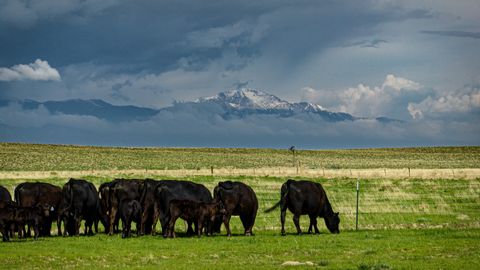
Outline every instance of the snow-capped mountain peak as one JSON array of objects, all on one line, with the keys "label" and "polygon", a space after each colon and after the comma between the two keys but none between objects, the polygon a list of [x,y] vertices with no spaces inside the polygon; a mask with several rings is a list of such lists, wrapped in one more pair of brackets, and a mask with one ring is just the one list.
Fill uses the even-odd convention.
[{"label": "snow-capped mountain peak", "polygon": [[208,101],[218,103],[232,107],[236,109],[288,109],[291,105],[289,102],[282,100],[275,96],[258,90],[250,89],[243,89],[239,90],[232,90],[220,93],[216,95],[211,97],[201,98],[196,101],[199,102],[204,102]]}]

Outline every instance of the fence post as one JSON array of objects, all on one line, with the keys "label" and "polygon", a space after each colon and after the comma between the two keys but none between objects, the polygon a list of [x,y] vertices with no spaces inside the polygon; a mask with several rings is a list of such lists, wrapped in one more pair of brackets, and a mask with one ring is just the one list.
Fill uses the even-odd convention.
[{"label": "fence post", "polygon": [[359,180],[357,177],[356,190],[356,227],[355,225],[356,231],[358,231],[358,222],[359,206]]},{"label": "fence post", "polygon": [[210,167],[211,173],[212,176],[214,173],[214,167],[212,166]]}]

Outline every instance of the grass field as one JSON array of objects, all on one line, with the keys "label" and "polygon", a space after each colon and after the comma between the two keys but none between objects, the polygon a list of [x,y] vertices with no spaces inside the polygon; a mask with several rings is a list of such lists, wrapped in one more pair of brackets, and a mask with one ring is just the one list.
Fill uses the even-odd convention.
[{"label": "grass field", "polygon": [[150,170],[179,169],[208,169],[212,166],[216,168],[251,168],[294,167],[299,165],[304,168],[347,169],[394,168],[452,169],[459,168],[480,168],[480,147],[440,147],[418,148],[366,149],[340,150],[303,150],[297,151],[294,159],[291,152],[287,150],[261,149],[192,148],[121,148],[47,145],[18,144],[14,143],[0,143],[0,171],[73,171],[127,169],[146,169]]},{"label": "grass field", "polygon": [[[227,238],[223,233],[215,237],[164,239],[158,236],[133,237],[129,239],[121,239],[119,235],[109,237],[101,233],[92,237],[58,237],[42,238],[38,241],[14,239],[11,243],[0,243],[0,269],[30,268],[153,268],[166,267],[176,269],[194,268],[198,269],[283,268],[358,269],[480,269],[480,178],[458,179],[435,178],[431,179],[382,177],[360,179],[359,231],[355,231],[355,193],[356,179],[347,177],[322,178],[316,177],[307,179],[322,183],[335,211],[339,211],[341,219],[339,236],[330,234],[320,219],[320,235],[296,235],[290,213],[287,214],[287,237],[280,236],[279,210],[267,214],[262,212],[279,199],[279,190],[286,177],[254,175],[232,176],[181,176],[143,174],[138,170],[135,175],[127,174],[115,177],[147,177],[190,180],[206,185],[211,191],[217,182],[229,179],[247,183],[256,191],[260,207],[254,229],[255,237],[245,237],[241,235],[243,229],[237,216],[232,219],[233,237]],[[161,168],[160,158],[153,154],[142,159],[142,154],[161,152],[164,159],[170,162],[181,156],[190,163],[189,157],[197,156],[199,164],[213,164],[219,168],[229,163],[224,160],[238,161],[245,166],[257,166],[249,158],[262,160],[259,151],[269,158],[262,166],[268,166],[276,162],[291,162],[291,154],[284,150],[186,149],[123,149],[84,147],[1,144],[0,157],[2,170],[12,171],[77,169],[83,171],[81,176],[97,185],[113,178],[88,173],[98,169],[125,168],[141,168],[147,164]],[[320,160],[318,156],[329,156],[339,168],[366,168],[360,166],[364,162],[372,168],[405,168],[409,164],[417,164],[417,168],[479,168],[480,147],[460,148],[380,149],[332,151],[332,157],[325,151],[308,151],[309,155],[301,151],[298,157],[304,155],[305,160]],[[0,179],[0,184],[12,191],[18,183],[26,181],[39,181],[48,182],[61,186],[67,181],[67,177],[53,175],[46,178],[35,179],[23,178],[18,179],[8,178]],[[15,159],[5,157],[6,153],[24,150]],[[302,228],[306,231],[308,224],[307,217],[301,217]],[[50,156],[62,157],[55,162],[49,161]],[[182,223],[177,223],[177,230],[184,230]],[[165,151],[177,152],[171,158]],[[381,167],[375,167],[377,157]],[[87,161],[91,163],[93,169],[89,169]],[[201,154],[211,151],[212,155]],[[44,168],[39,167],[45,162]]]}]

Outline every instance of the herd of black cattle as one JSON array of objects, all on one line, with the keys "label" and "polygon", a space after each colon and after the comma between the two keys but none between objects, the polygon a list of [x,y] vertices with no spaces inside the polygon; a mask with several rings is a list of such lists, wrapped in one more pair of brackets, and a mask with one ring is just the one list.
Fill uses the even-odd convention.
[{"label": "herd of black cattle", "polygon": [[[81,221],[85,220],[84,235],[91,235],[98,232],[98,223],[102,222],[106,233],[110,235],[119,232],[119,220],[122,220],[122,237],[129,237],[131,233],[131,223],[136,222],[136,235],[155,234],[156,223],[160,220],[162,235],[166,237],[175,237],[174,225],[178,218],[182,218],[188,226],[186,235],[195,235],[219,233],[223,222],[228,236],[231,236],[229,222],[232,215],[238,215],[243,225],[245,235],[251,235],[258,209],[258,201],[254,190],[244,183],[231,181],[219,182],[214,189],[213,196],[205,186],[190,181],[139,179],[117,179],[100,185],[98,191],[92,183],[79,179],[71,179],[61,188],[52,184],[37,182],[27,182],[19,184],[14,191],[14,202],[7,188],[0,186],[0,230],[3,236],[3,241],[7,241],[17,232],[19,238],[30,236],[33,228],[35,240],[38,236],[50,236],[53,220],[57,223],[58,235],[69,236],[79,235]],[[319,233],[317,225],[317,217],[323,217],[330,232],[339,233],[339,215],[334,212],[323,188],[318,182],[288,180],[282,185],[280,201],[264,212],[269,212],[280,206],[281,210],[281,234],[285,234],[284,224],[287,208],[293,213],[293,219],[298,235],[302,233],[299,223],[300,215],[308,215],[310,219],[309,233]]]}]

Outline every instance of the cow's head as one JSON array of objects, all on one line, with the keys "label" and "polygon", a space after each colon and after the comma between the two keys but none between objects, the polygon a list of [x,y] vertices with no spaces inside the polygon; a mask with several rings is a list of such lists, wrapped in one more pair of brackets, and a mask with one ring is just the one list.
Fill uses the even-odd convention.
[{"label": "cow's head", "polygon": [[39,214],[42,214],[40,215],[46,217],[50,216],[50,212],[51,206],[47,204],[43,204],[39,203],[37,204],[37,208],[39,212]]},{"label": "cow's head", "polygon": [[340,232],[339,229],[339,224],[340,222],[339,213],[337,212],[329,216],[327,216],[323,219],[325,219],[325,223],[330,232],[333,233],[337,234]]}]

